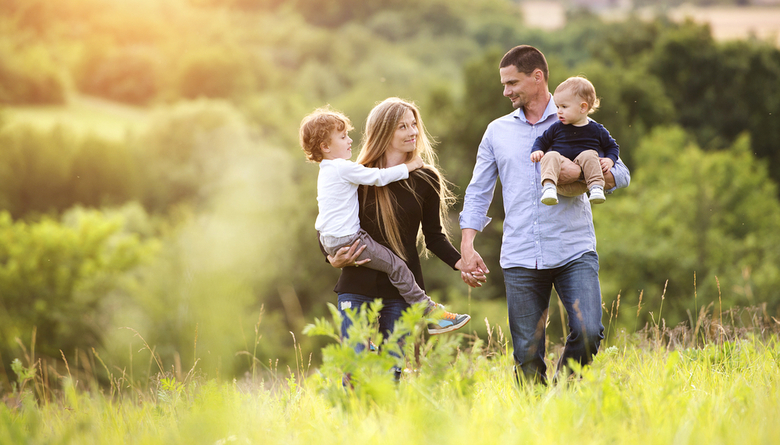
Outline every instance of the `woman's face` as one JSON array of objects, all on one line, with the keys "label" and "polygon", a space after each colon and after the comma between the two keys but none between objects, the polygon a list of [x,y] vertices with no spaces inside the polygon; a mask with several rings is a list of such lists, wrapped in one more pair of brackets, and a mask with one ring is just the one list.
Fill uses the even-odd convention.
[{"label": "woman's face", "polygon": [[408,153],[413,152],[416,148],[417,135],[419,133],[417,125],[418,125],[413,112],[411,109],[407,109],[403,116],[396,126],[395,132],[388,148],[388,152],[403,153]]}]

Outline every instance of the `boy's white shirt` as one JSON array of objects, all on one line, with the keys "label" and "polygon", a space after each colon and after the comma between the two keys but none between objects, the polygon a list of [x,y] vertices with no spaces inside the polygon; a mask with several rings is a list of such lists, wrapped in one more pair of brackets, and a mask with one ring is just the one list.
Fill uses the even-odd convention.
[{"label": "boy's white shirt", "polygon": [[344,159],[335,159],[320,161],[320,171],[318,177],[318,201],[319,213],[314,226],[321,236],[339,237],[348,236],[358,232],[360,228],[359,213],[359,205],[357,191],[359,185],[384,186],[392,182],[409,178],[408,167],[404,164],[384,169],[376,168],[369,168],[357,163]]}]

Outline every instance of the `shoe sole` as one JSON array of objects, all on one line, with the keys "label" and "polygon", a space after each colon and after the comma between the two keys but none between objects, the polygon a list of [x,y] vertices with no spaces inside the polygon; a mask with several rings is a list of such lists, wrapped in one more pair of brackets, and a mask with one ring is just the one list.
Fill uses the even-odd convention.
[{"label": "shoe sole", "polygon": [[471,317],[467,316],[468,318],[460,323],[459,324],[455,324],[446,328],[438,329],[434,331],[432,331],[429,327],[428,330],[429,335],[436,335],[445,333],[453,331],[461,328],[467,324],[470,321]]},{"label": "shoe sole", "polygon": [[542,203],[549,206],[558,204],[558,199],[554,198],[545,198],[541,200]]},{"label": "shoe sole", "polygon": [[605,202],[607,200],[604,198],[592,198],[588,200],[593,204],[601,204]]}]

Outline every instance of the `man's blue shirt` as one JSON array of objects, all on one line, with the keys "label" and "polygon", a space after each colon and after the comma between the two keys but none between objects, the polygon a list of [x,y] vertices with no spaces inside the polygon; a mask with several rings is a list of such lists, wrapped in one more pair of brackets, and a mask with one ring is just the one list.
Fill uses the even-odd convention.
[{"label": "man's blue shirt", "polygon": [[[533,125],[528,122],[521,108],[490,123],[487,128],[479,147],[472,179],[466,191],[463,210],[460,215],[460,227],[482,231],[491,219],[487,214],[494,192],[497,178],[501,180],[505,214],[500,264],[502,268],[521,267],[533,269],[548,269],[561,266],[579,257],[586,252],[596,250],[596,240],[590,204],[585,194],[572,198],[559,195],[559,205],[546,206],[540,202],[542,190],[540,164],[530,161],[531,149],[536,139],[557,120],[556,107],[550,95],[543,117],[540,121]],[[615,178],[616,188],[628,187],[631,173],[619,158],[611,172]]]}]

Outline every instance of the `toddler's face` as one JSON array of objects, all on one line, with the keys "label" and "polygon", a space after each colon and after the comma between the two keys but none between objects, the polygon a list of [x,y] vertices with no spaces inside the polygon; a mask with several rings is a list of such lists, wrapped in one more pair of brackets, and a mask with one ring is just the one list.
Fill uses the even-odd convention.
[{"label": "toddler's face", "polygon": [[558,109],[557,114],[558,118],[563,124],[580,126],[587,123],[588,109],[587,103],[570,91],[562,91],[554,93],[554,100]]},{"label": "toddler's face", "polygon": [[353,141],[348,135],[347,130],[340,131],[335,129],[331,134],[328,144],[329,152],[329,156],[326,158],[333,159],[351,159],[352,153],[351,146]]}]

